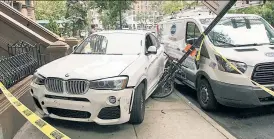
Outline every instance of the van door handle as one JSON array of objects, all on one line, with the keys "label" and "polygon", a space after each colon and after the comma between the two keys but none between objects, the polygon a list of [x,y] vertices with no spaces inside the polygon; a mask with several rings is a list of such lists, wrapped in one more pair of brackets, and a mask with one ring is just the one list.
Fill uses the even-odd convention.
[{"label": "van door handle", "polygon": [[181,51],[179,50],[181,49],[177,48],[178,51]]}]

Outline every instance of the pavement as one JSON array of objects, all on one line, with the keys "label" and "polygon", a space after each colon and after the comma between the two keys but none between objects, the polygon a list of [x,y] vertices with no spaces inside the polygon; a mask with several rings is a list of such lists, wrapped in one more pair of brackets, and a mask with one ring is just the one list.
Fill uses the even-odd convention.
[{"label": "pavement", "polygon": [[[68,136],[73,139],[94,139],[92,138],[101,139],[121,139],[119,138],[133,139],[181,139],[185,138],[190,139],[234,139],[235,137],[228,132],[226,130],[213,120],[197,107],[188,101],[182,94],[175,90],[172,95],[166,98],[160,99],[155,99],[149,98],[146,102],[146,108],[145,119],[142,124],[138,125],[132,125],[127,123],[119,125],[103,126],[98,125],[94,123],[86,123],[74,122],[45,118],[45,120],[62,132]],[[14,139],[47,139],[47,137],[35,127],[28,122],[25,123],[25,124],[19,131],[15,136]]]}]

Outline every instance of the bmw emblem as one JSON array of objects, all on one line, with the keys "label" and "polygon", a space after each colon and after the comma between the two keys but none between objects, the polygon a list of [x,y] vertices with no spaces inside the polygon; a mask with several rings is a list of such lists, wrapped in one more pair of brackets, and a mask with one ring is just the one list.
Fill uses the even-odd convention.
[{"label": "bmw emblem", "polygon": [[65,77],[69,77],[69,74],[66,74]]},{"label": "bmw emblem", "polygon": [[267,56],[268,57],[274,57],[274,52],[269,52],[264,54]]}]

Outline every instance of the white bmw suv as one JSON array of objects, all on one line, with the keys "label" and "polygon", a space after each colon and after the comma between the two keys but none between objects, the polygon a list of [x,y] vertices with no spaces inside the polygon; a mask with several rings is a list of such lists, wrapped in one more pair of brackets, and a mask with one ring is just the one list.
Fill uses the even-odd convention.
[{"label": "white bmw suv", "polygon": [[101,125],[119,124],[129,122],[135,124],[141,124],[144,118],[145,108],[144,102],[152,93],[156,88],[159,80],[164,71],[165,60],[164,49],[160,44],[154,35],[149,32],[141,31],[115,30],[117,31],[105,31],[96,33],[89,36],[78,46],[74,47],[74,53],[54,61],[41,67],[34,73],[33,80],[31,84],[31,94],[39,112],[45,116],[58,119],[87,122],[95,122]]}]

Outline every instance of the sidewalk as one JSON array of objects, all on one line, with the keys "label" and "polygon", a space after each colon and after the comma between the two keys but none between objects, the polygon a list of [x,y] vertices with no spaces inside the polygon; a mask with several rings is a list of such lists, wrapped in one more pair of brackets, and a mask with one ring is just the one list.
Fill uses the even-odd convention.
[{"label": "sidewalk", "polygon": [[[111,138],[119,139],[123,138],[128,139],[192,139],[228,139],[226,138],[233,139],[234,137],[223,128],[196,107],[187,101],[179,92],[175,91],[170,97],[162,99],[151,99],[147,100],[146,106],[146,110],[145,119],[143,123],[139,125],[135,125],[127,124],[111,126],[101,126],[91,123],[80,123],[57,120],[50,119],[48,122],[73,139],[107,139]],[[28,122],[27,122],[14,138],[15,139],[38,139],[47,138],[37,129]]]}]

